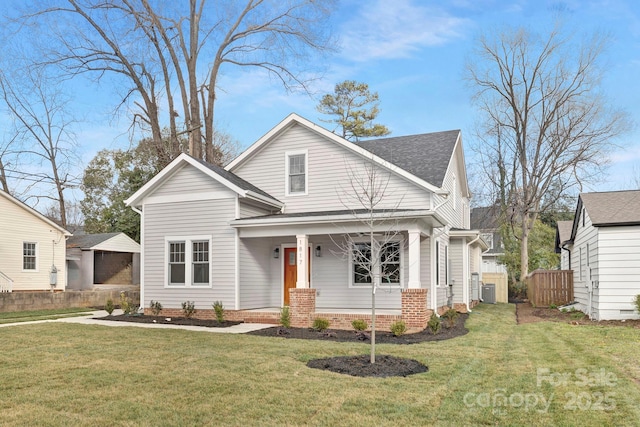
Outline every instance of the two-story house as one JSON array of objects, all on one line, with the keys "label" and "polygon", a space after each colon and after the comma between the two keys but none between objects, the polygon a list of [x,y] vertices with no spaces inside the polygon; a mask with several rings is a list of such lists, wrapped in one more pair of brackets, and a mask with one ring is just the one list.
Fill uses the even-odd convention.
[{"label": "two-story house", "polygon": [[306,326],[317,316],[328,318],[334,327],[349,327],[352,318],[367,318],[372,300],[372,275],[363,273],[362,259],[356,262],[355,251],[361,256],[371,252],[369,236],[383,240],[379,253],[377,276],[385,278],[376,292],[377,321],[382,327],[402,318],[413,328],[425,327],[430,313],[441,311],[450,304],[463,311],[472,308],[470,274],[479,271],[481,251],[487,249],[478,232],[469,229],[469,192],[460,130],[449,131],[352,143],[293,113],[262,137],[224,169],[182,154],[125,202],[141,215],[141,303],[147,308],[151,300],[162,302],[166,313],[179,314],[182,301],[194,301],[201,315],[210,315],[213,302],[223,301],[228,317],[248,321],[276,321],[281,306],[289,305],[294,325]]}]

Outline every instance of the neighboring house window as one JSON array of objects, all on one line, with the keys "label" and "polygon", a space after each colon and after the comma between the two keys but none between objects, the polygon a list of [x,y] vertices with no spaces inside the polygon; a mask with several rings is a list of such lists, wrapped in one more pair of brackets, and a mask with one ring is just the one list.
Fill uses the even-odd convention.
[{"label": "neighboring house window", "polygon": [[298,151],[296,152],[286,152],[286,165],[287,195],[302,195],[307,194],[307,151]]},{"label": "neighboring house window", "polygon": [[195,236],[197,237],[173,238],[167,238],[166,241],[168,266],[167,267],[167,280],[168,286],[211,286],[210,276],[210,252],[211,244],[210,237]]},{"label": "neighboring house window", "polygon": [[583,249],[584,248],[580,247],[579,252],[579,280],[582,281],[584,277],[583,272]]},{"label": "neighboring house window", "polygon": [[482,235],[481,233],[481,238],[486,242],[489,248],[490,249],[494,249],[493,233],[484,233]]},{"label": "neighboring house window", "polygon": [[[378,265],[382,286],[391,284],[396,285],[400,285],[401,259],[401,242],[390,242],[383,245],[380,250],[380,261]],[[372,270],[371,260],[372,256],[370,243],[354,243],[352,255],[352,268],[353,266],[352,282],[353,286],[371,285],[372,281],[372,274],[378,273]]]},{"label": "neighboring house window", "polygon": [[23,270],[33,271],[37,270],[37,243],[33,242],[23,242]]}]

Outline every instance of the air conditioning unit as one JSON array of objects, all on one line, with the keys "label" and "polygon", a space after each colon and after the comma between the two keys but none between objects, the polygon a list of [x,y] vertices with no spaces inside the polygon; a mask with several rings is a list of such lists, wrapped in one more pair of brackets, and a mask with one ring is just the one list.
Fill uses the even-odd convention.
[{"label": "air conditioning unit", "polygon": [[496,304],[495,285],[496,284],[484,284],[482,287],[482,300],[484,303],[491,304]]}]

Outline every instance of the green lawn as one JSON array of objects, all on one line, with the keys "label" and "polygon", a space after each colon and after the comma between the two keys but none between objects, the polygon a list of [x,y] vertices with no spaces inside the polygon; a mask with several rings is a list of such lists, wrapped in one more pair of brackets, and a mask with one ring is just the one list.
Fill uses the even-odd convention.
[{"label": "green lawn", "polygon": [[82,316],[92,312],[95,309],[83,308],[71,308],[67,309],[43,310],[12,312],[6,312],[0,313],[0,324],[15,323],[44,320],[51,320],[68,317]]},{"label": "green lawn", "polygon": [[515,326],[513,304],[476,308],[467,323],[471,333],[453,340],[408,346],[378,345],[379,353],[414,358],[427,364],[431,371],[405,378],[356,378],[307,368],[304,363],[313,358],[366,353],[368,345],[290,340],[197,332],[105,327],[55,323],[0,328],[0,425],[81,425],[92,426],[227,425],[250,426],[281,425],[560,425],[565,426],[640,425],[640,366],[640,329],[542,323]]}]

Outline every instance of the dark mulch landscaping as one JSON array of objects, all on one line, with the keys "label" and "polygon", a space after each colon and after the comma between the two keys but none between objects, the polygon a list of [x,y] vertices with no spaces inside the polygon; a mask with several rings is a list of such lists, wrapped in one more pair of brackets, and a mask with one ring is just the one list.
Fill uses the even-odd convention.
[{"label": "dark mulch landscaping", "polygon": [[105,317],[95,318],[96,320],[117,321],[136,323],[165,324],[182,325],[221,328],[233,326],[242,323],[241,321],[226,321],[221,323],[216,320],[209,320],[192,318],[178,317],[155,316],[149,315],[110,315]]},{"label": "dark mulch landscaping", "polygon": [[405,377],[410,375],[429,371],[427,366],[415,360],[386,355],[377,355],[374,364],[370,364],[370,355],[359,355],[357,356],[345,356],[311,360],[307,364],[308,367],[317,369],[326,370],[342,374],[361,377],[383,377],[400,376]]},{"label": "dark mulch landscaping", "polygon": [[[320,332],[310,328],[293,328],[273,327],[265,329],[249,332],[246,334],[261,336],[300,339],[306,339],[321,340],[343,342],[359,342],[370,343],[370,334],[351,330],[337,330],[331,329]],[[442,319],[442,327],[439,333],[434,335],[430,330],[426,329],[420,332],[405,334],[401,336],[394,336],[391,332],[376,331],[376,344],[415,344],[430,341],[437,341],[450,339],[467,334],[468,332],[464,325],[469,314],[460,314],[455,325],[449,328],[445,326],[446,320]]]}]

